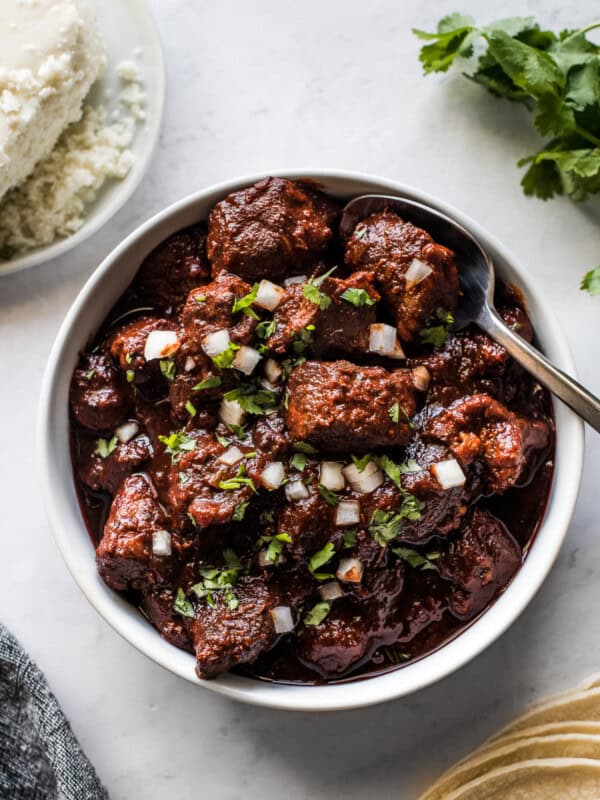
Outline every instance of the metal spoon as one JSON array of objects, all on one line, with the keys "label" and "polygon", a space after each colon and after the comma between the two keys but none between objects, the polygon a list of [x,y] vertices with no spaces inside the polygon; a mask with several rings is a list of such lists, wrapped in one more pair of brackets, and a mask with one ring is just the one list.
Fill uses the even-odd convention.
[{"label": "metal spoon", "polygon": [[507,350],[510,355],[542,384],[565,403],[596,430],[600,432],[600,400],[569,376],[557,368],[535,348],[505,324],[494,307],[495,276],[493,263],[477,240],[462,226],[447,216],[423,204],[404,198],[381,195],[363,195],[352,200],[344,207],[340,229],[343,236],[350,236],[357,223],[371,214],[388,208],[414,224],[425,229],[437,241],[455,252],[458,264],[461,293],[455,317],[455,328],[459,329],[473,322]]}]

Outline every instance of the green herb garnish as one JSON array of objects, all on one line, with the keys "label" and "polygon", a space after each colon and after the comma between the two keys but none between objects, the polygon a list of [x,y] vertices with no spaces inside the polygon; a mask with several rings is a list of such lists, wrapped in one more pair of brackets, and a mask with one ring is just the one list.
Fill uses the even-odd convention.
[{"label": "green herb garnish", "polygon": [[422,343],[441,347],[446,340],[450,328],[454,322],[454,318],[452,313],[440,307],[436,309],[435,314],[428,319],[424,328],[419,331],[419,336]]},{"label": "green herb garnish", "polygon": [[357,532],[355,529],[351,529],[344,532],[343,539],[343,545],[344,549],[348,549],[352,548],[356,545],[357,541]]},{"label": "green herb garnish", "polygon": [[259,284],[255,282],[250,292],[242,297],[236,299],[233,304],[232,309],[233,314],[241,312],[258,320],[259,318],[255,311],[250,307],[256,298],[258,290]]},{"label": "green herb garnish", "polygon": [[304,615],[303,621],[305,626],[317,626],[323,622],[328,615],[331,609],[331,603],[324,601],[318,603]]},{"label": "green herb garnish", "polygon": [[221,489],[228,491],[238,490],[244,486],[250,487],[254,493],[257,493],[253,480],[246,476],[245,465],[241,463],[235,476],[225,480],[220,481],[218,485]]},{"label": "green herb garnish", "polygon": [[441,557],[441,553],[436,551],[425,554],[420,553],[412,548],[402,547],[392,547],[392,552],[400,558],[408,563],[412,567],[423,571],[436,569],[434,561]]},{"label": "green herb garnish", "polygon": [[92,368],[86,373],[85,377],[87,381],[90,381],[92,379],[96,372],[94,368]]},{"label": "green herb garnish", "polygon": [[194,450],[196,446],[196,440],[190,437],[182,431],[171,433],[169,436],[159,435],[159,441],[165,445],[165,452],[171,455],[171,460],[174,464],[180,459],[184,452],[188,452]]},{"label": "green herb garnish", "polygon": [[259,339],[264,340],[268,339],[275,333],[277,325],[275,319],[271,319],[271,320],[259,322],[255,329],[256,335]]},{"label": "green herb garnish", "polygon": [[304,353],[313,341],[313,335],[316,328],[314,324],[309,324],[304,328],[297,332],[292,346],[294,353],[299,354]]},{"label": "green herb garnish", "polygon": [[319,483],[318,488],[319,493],[329,506],[337,506],[339,502],[339,498],[330,490],[326,488],[326,487]]},{"label": "green herb garnish", "polygon": [[237,522],[241,521],[244,519],[246,511],[248,507],[249,501],[244,502],[240,503],[236,506],[232,516],[232,521]]},{"label": "green herb garnish", "polygon": [[356,307],[370,306],[375,305],[376,302],[366,290],[355,288],[347,288],[342,294],[340,298],[350,303]]},{"label": "green herb garnish", "polygon": [[180,614],[189,618],[194,618],[195,614],[193,606],[191,602],[187,598],[184,590],[180,587],[177,592],[173,605],[173,609]]},{"label": "green herb garnish", "polygon": [[291,460],[291,465],[299,471],[302,472],[305,468],[307,460],[307,456],[302,453],[295,453]]},{"label": "green herb garnish", "polygon": [[279,397],[276,393],[260,387],[254,380],[241,384],[236,388],[229,391],[224,394],[224,399],[230,401],[236,400],[245,412],[255,415],[262,415],[267,414],[275,410],[279,404]]},{"label": "green herb garnish", "polygon": [[102,438],[98,439],[96,448],[94,452],[102,458],[105,459],[117,448],[118,444],[118,440],[116,436],[114,436],[109,440]]},{"label": "green herb garnish", "polygon": [[399,423],[399,404],[400,403],[396,402],[389,408],[388,413],[393,423]]},{"label": "green herb garnish", "polygon": [[329,562],[335,556],[335,549],[332,542],[328,542],[322,549],[313,554],[309,560],[308,565],[309,571],[314,578],[320,581],[323,580],[327,580],[333,577],[333,573],[326,573],[318,572],[319,568]]},{"label": "green herb garnish", "polygon": [[186,400],[185,408],[188,413],[191,417],[193,417],[197,414],[197,410],[193,404],[190,400]]},{"label": "green herb garnish", "polygon": [[242,570],[241,562],[232,549],[226,549],[223,554],[227,565],[224,569],[208,566],[200,568],[199,572],[202,580],[191,587],[191,589],[199,599],[205,599],[207,604],[212,608],[216,608],[215,593],[221,593],[229,610],[236,610],[240,603],[233,591],[233,587],[236,583]]},{"label": "green herb garnish", "polygon": [[128,383],[133,383],[135,379],[135,372],[132,370],[127,370],[126,373],[126,379]]},{"label": "green herb garnish", "polygon": [[318,451],[316,447],[306,442],[298,441],[293,444],[292,448],[295,452],[310,455],[317,455]]},{"label": "green herb garnish", "polygon": [[231,341],[227,348],[217,355],[211,357],[212,362],[220,369],[226,369],[231,367],[234,360],[236,351],[240,349],[240,346]]},{"label": "green herb garnish", "polygon": [[163,359],[159,361],[160,369],[162,374],[167,380],[172,382],[174,380],[176,373],[176,366],[175,362],[171,359]]},{"label": "green herb garnish", "polygon": [[205,378],[198,383],[193,387],[192,386],[192,391],[200,391],[211,388],[215,388],[221,385],[221,378],[218,376],[212,376],[212,375]]}]

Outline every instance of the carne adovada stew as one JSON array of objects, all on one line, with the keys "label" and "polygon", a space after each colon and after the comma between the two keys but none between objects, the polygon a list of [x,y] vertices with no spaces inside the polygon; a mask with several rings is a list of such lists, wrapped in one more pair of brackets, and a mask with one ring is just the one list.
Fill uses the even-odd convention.
[{"label": "carne adovada stew", "polygon": [[[271,178],[226,197],[213,208],[207,221],[175,233],[150,254],[74,372],[71,389],[73,463],[83,511],[95,543],[98,570],[104,581],[136,603],[162,636],[177,647],[196,653],[198,675],[208,678],[234,668],[268,679],[316,682],[394,667],[426,654],[458,632],[492,603],[518,569],[544,510],[552,474],[553,428],[547,394],[494,343],[476,327],[453,333],[451,323],[458,296],[457,266],[453,253],[389,210],[362,219],[346,242],[337,233],[341,204],[307,183]],[[529,340],[532,328],[517,299],[504,289],[498,300],[503,318]]]}]

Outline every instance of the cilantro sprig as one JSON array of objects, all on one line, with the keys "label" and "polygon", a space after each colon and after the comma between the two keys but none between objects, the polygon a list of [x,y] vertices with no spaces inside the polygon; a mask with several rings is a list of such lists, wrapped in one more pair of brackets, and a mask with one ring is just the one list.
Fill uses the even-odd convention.
[{"label": "cilantro sprig", "polygon": [[[476,42],[478,57],[473,68],[464,75],[489,90],[495,96],[524,104],[534,115],[533,124],[545,142],[537,152],[520,159],[518,166],[527,168],[521,182],[525,194],[545,200],[557,195],[566,195],[575,201],[583,201],[590,195],[600,192],[600,46],[589,40],[586,34],[600,26],[600,21],[580,29],[556,32],[542,29],[532,17],[503,19],[482,27],[476,26],[472,17],[455,13],[441,19],[435,33],[413,30],[425,42],[419,56],[426,74],[447,71],[458,58],[474,56]],[[594,295],[600,293],[600,266],[584,276],[580,287]]]},{"label": "cilantro sprig", "polygon": [[337,268],[335,266],[327,272],[317,277],[313,276],[302,287],[302,293],[305,299],[318,306],[319,310],[325,310],[330,306],[332,301],[331,297],[320,290],[322,284]]}]

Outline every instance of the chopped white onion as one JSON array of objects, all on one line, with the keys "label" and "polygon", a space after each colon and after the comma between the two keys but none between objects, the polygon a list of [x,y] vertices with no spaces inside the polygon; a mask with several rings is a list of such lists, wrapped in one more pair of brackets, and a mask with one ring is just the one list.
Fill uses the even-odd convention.
[{"label": "chopped white onion", "polygon": [[397,341],[394,349],[392,353],[390,353],[388,357],[399,360],[405,359],[405,353],[402,347],[398,341]]},{"label": "chopped white onion", "polygon": [[300,480],[293,480],[285,485],[285,494],[288,501],[292,502],[308,498],[310,495],[309,491],[305,484]]},{"label": "chopped white onion", "polygon": [[262,358],[262,356],[258,351],[253,348],[243,345],[236,352],[233,362],[233,367],[247,375],[250,375],[254,370],[257,365]]},{"label": "chopped white onion", "polygon": [[429,371],[425,366],[418,366],[412,370],[412,381],[415,388],[419,391],[427,391],[431,378]]},{"label": "chopped white onion", "polygon": [[374,323],[369,326],[369,351],[385,356],[393,358],[405,358],[404,353],[398,341],[396,328],[390,325],[383,323]]},{"label": "chopped white onion", "polygon": [[336,575],[339,580],[349,583],[360,583],[362,579],[364,568],[362,562],[356,558],[346,558],[340,560]]},{"label": "chopped white onion", "polygon": [[360,522],[360,505],[358,501],[352,500],[341,500],[336,507],[335,524],[339,526],[346,526],[355,525]]},{"label": "chopped white onion", "polygon": [[322,599],[326,601],[332,601],[344,595],[344,592],[338,581],[334,580],[319,586],[319,593]]},{"label": "chopped white onion", "polygon": [[184,369],[186,372],[190,372],[196,367],[196,363],[194,359],[190,356],[188,356],[184,364]]},{"label": "chopped white onion", "polygon": [[172,552],[171,541],[171,533],[166,530],[157,530],[152,532],[152,551],[155,556],[170,556]]},{"label": "chopped white onion", "polygon": [[272,462],[264,469],[261,475],[261,480],[264,486],[269,490],[275,490],[279,488],[285,478],[285,470],[282,462]]},{"label": "chopped white onion", "polygon": [[456,459],[449,459],[444,461],[435,463],[431,466],[431,470],[443,489],[449,489],[461,486],[465,484],[466,478],[460,465]]},{"label": "chopped white onion", "polygon": [[372,492],[384,483],[384,476],[382,472],[373,461],[369,461],[361,472],[355,464],[350,464],[344,468],[343,473],[354,491],[365,494]]},{"label": "chopped white onion", "polygon": [[406,288],[409,290],[427,278],[433,271],[429,265],[422,261],[414,257],[408,269],[405,274]]},{"label": "chopped white onion", "polygon": [[218,461],[222,463],[230,466],[234,465],[240,461],[244,458],[244,453],[235,445],[230,447],[226,450],[219,456]]},{"label": "chopped white onion", "polygon": [[245,417],[245,412],[237,400],[230,400],[222,399],[219,410],[219,419],[227,425],[234,425],[238,426],[242,424]]},{"label": "chopped white onion", "polygon": [[345,479],[343,475],[343,464],[338,462],[330,461],[323,461],[320,466],[320,474],[319,481],[325,488],[334,491],[338,491],[344,489],[345,485]]},{"label": "chopped white onion", "polygon": [[154,330],[149,333],[146,339],[144,350],[144,357],[147,362],[156,359],[166,358],[174,353],[179,349],[180,345],[177,335],[174,331],[164,330]]},{"label": "chopped white onion", "polygon": [[135,437],[139,431],[139,425],[137,421],[129,421],[116,428],[115,433],[116,438],[122,443],[127,443]]},{"label": "chopped white onion", "polygon": [[278,306],[282,299],[285,291],[281,286],[264,279],[260,281],[255,299],[254,298],[253,304],[269,311],[273,311]]},{"label": "chopped white onion", "polygon": [[264,368],[265,374],[269,382],[273,384],[277,383],[280,378],[282,374],[282,370],[278,362],[271,358],[267,358],[264,364]]},{"label": "chopped white onion", "polygon": [[276,634],[282,634],[290,632],[294,629],[294,623],[290,607],[286,606],[279,606],[270,610],[270,614],[272,618]]},{"label": "chopped white onion", "polygon": [[209,357],[213,357],[222,353],[228,349],[231,342],[228,330],[226,329],[221,329],[209,334],[202,339],[202,348]]},{"label": "chopped white onion", "polygon": [[284,287],[288,287],[295,284],[301,284],[307,282],[309,276],[305,275],[299,275],[297,276],[293,276],[288,278],[284,280]]}]

